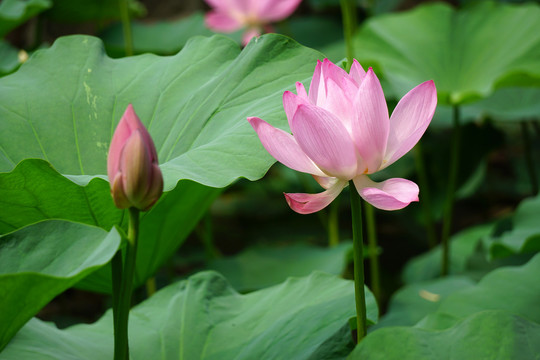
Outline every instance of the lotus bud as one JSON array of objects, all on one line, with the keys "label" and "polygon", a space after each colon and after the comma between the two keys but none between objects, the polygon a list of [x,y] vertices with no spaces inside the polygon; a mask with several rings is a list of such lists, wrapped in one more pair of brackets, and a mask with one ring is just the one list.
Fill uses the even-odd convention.
[{"label": "lotus bud", "polygon": [[157,153],[152,138],[136,114],[131,103],[123,115],[114,133],[109,150],[107,168],[112,197],[116,206],[121,209],[132,207],[145,211],[150,209],[154,205],[161,195],[163,190],[163,178],[158,163]]}]

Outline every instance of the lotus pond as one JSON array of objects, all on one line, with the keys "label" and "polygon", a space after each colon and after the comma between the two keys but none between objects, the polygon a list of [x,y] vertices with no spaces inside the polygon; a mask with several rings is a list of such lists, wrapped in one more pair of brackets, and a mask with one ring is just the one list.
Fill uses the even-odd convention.
[{"label": "lotus pond", "polygon": [[0,7],[0,359],[116,359],[372,359],[427,360],[540,359],[540,4],[520,1],[280,0],[186,0],[182,1],[2,0]]}]

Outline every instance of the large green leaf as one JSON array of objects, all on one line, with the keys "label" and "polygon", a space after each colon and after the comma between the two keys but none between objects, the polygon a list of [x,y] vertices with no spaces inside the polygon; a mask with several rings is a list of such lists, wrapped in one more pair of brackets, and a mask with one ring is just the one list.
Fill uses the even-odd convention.
[{"label": "large green leaf", "polygon": [[[75,36],[60,38],[50,49],[36,52],[15,74],[0,79],[1,154],[0,171],[10,171],[20,161],[27,158],[41,158],[50,162],[61,174],[94,176],[105,174],[107,149],[114,129],[128,103],[133,103],[135,110],[154,138],[165,179],[165,190],[171,190],[180,179],[188,179],[214,187],[224,187],[241,176],[254,180],[261,177],[273,162],[246,121],[246,116],[255,115],[263,117],[276,125],[285,126],[286,122],[281,103],[282,91],[294,88],[295,81],[306,81],[311,77],[316,59],[322,54],[300,46],[289,38],[270,34],[250,43],[243,51],[231,40],[221,36],[193,38],[178,55],[170,57],[147,55],[114,60],[107,57],[99,40],[91,37]],[[89,182],[87,177],[79,182]]]},{"label": "large green leaf", "polygon": [[[444,299],[436,312],[450,317],[443,326],[437,324],[437,328],[448,326],[458,319],[462,319],[470,315],[490,309],[495,310],[505,310],[534,321],[540,324],[540,309],[537,305],[540,294],[540,282],[538,282],[538,274],[540,270],[540,253],[523,266],[515,267],[505,267],[494,270],[487,275],[476,285],[453,293]],[[434,328],[428,316],[420,323],[423,327]]]},{"label": "large green leaf", "polygon": [[[130,353],[132,359],[344,359],[352,348],[352,338],[347,320],[355,313],[353,282],[322,273],[315,273],[305,278],[293,278],[279,285],[245,295],[237,294],[223,277],[213,272],[204,272],[195,275],[185,281],[168,286],[143,303],[133,309],[130,316]],[[112,359],[113,352],[112,317],[109,311],[103,318],[93,325],[79,325],[61,330],[35,319],[22,329],[2,353],[2,359],[24,359],[47,354],[47,359]],[[368,317],[372,322],[378,317],[374,297],[367,291]]]},{"label": "large green leaf", "polygon": [[506,88],[501,88],[494,92],[491,96],[469,105],[465,107],[463,112],[469,116],[478,118],[480,116],[489,117],[499,121],[515,121],[531,119],[540,117],[540,102],[537,100],[540,99],[540,88],[534,87],[510,87]]},{"label": "large green leaf", "polygon": [[412,284],[405,286],[393,295],[389,305],[388,311],[373,328],[377,328],[391,326],[411,326],[415,324],[430,313],[435,312],[439,307],[443,299],[456,291],[471,287],[475,284],[471,279],[461,276],[450,276],[450,277]]},{"label": "large green leaf", "polygon": [[[540,253],[523,266],[500,268],[486,275],[477,285],[456,291],[446,297],[437,308],[435,312],[428,315],[413,327],[388,327],[376,330],[363,340],[351,355],[351,359],[489,359],[493,358],[508,359],[531,359],[536,357],[540,350],[540,309],[537,305],[540,294],[540,283],[537,276],[540,271]],[[390,346],[397,343],[401,346]]]},{"label": "large green leaf", "polygon": [[468,360],[491,359],[537,359],[540,352],[540,324],[504,311],[486,311],[471,315],[452,327],[442,331],[426,329],[415,327],[393,327],[381,329],[367,336],[355,349],[348,359],[379,360]]},{"label": "large green leaf", "polygon": [[3,0],[0,4],[0,38],[3,38],[6,34],[32,17],[49,8],[53,5],[50,0]]},{"label": "large green leaf", "polygon": [[[494,224],[486,224],[469,228],[453,236],[450,242],[450,274],[461,274],[465,272],[469,261],[474,254],[477,247],[483,237],[490,235],[494,228]],[[409,284],[417,282],[421,282],[437,278],[440,275],[442,254],[440,246],[409,261],[406,266],[403,272],[403,279],[405,283]]]},{"label": "large green leaf", "polygon": [[380,69],[393,87],[392,91],[401,95],[423,81],[433,79],[437,87],[440,103],[459,104],[489,95],[497,86],[515,84],[538,84],[540,80],[540,5],[533,3],[518,5],[503,4],[483,1],[471,7],[457,10],[446,4],[440,3],[422,6],[405,13],[380,16],[368,20],[358,33],[356,40],[356,54],[363,64],[371,64]]},{"label": "large green leaf", "polygon": [[347,254],[353,246],[349,241],[332,248],[323,248],[299,244],[279,247],[262,246],[249,249],[234,257],[214,260],[209,263],[209,268],[217,271],[223,274],[235,289],[242,291],[258,289],[279,283],[291,276],[306,276],[314,270],[318,270],[338,275],[344,271],[347,263]]},{"label": "large green leaf", "polygon": [[76,223],[56,220],[51,220],[32,225],[0,237],[0,309],[0,350],[4,347],[11,337],[34,315],[45,305],[56,296],[96,269],[109,261],[118,249],[120,242],[120,237],[114,229],[109,233],[99,228]]},{"label": "large green leaf", "polygon": [[[0,189],[6,197],[0,198],[9,210],[0,214],[1,229],[5,232],[42,219],[58,218],[84,222],[108,229],[121,219],[121,213],[113,208],[105,180],[107,150],[115,127],[127,105],[131,102],[153,137],[157,148],[167,191],[174,189],[180,180],[190,180],[212,187],[225,187],[241,176],[253,180],[262,177],[274,160],[263,148],[255,133],[246,120],[246,116],[260,116],[278,126],[285,127],[286,121],[281,100],[283,91],[294,87],[295,81],[309,81],[319,53],[301,46],[289,38],[276,35],[266,35],[251,43],[241,52],[236,42],[221,36],[192,38],[178,55],[167,57],[145,55],[115,60],[107,57],[99,39],[85,36],[73,36],[60,39],[49,49],[36,52],[15,74],[0,78],[0,172]],[[191,208],[175,205],[164,197],[152,211],[159,215],[151,221],[142,220],[141,241],[147,250],[137,272],[141,281],[152,274],[140,269],[153,269],[181,242],[216,195],[216,191],[199,186],[192,186],[190,192],[179,189],[189,198],[175,197],[176,202],[190,204]],[[39,158],[51,163],[54,169],[40,160],[23,160],[29,158]],[[170,223],[166,227],[155,220]]]}]

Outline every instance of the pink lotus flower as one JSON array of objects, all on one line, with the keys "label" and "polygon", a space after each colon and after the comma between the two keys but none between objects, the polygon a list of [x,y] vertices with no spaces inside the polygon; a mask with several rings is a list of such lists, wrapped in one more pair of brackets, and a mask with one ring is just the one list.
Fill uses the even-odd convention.
[{"label": "pink lotus flower", "polygon": [[277,160],[292,169],[311,174],[326,191],[316,194],[290,193],[285,195],[288,204],[296,213],[307,214],[321,210],[333,201],[352,179],[360,196],[375,207],[385,210],[398,210],[417,200],[419,191],[417,184],[405,179],[394,178],[378,183],[371,180],[368,176],[392,164],[410,150],[423,135],[433,116],[437,100],[436,89],[433,81],[424,82],[407,93],[400,101],[390,117],[383,92],[379,81],[371,68],[366,72],[355,59],[349,74],[326,59],[322,62],[318,61],[310,86],[308,95],[302,83],[296,83],[297,95],[287,90],[283,96],[283,103],[292,134],[272,126],[258,117],[248,118],[267,151]]},{"label": "pink lotus flower", "polygon": [[136,114],[131,104],[129,104],[114,133],[109,150],[107,169],[111,188],[111,192],[115,205],[121,209],[132,207],[145,211],[151,208],[161,195],[163,190],[163,181],[162,174],[158,165],[158,159],[154,144],[150,135]]},{"label": "pink lotus flower", "polygon": [[206,15],[205,22],[208,28],[214,31],[219,32],[230,33],[245,27],[247,29],[243,36],[243,44],[245,45],[250,41],[252,37],[260,35],[263,29],[267,32],[271,32],[272,30],[268,23],[279,21],[286,18],[292,14],[302,0],[205,0],[213,9]]}]

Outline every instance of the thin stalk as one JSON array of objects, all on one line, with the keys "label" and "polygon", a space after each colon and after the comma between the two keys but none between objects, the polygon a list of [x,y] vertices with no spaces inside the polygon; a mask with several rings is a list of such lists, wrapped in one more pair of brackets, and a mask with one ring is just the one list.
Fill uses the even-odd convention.
[{"label": "thin stalk", "polygon": [[459,108],[456,104],[453,107],[453,131],[451,147],[449,180],[444,209],[442,235],[441,239],[442,247],[442,262],[441,275],[444,276],[448,275],[449,271],[449,261],[450,255],[449,242],[455,196],[456,184],[457,180],[459,163],[460,135],[461,132]]},{"label": "thin stalk", "polygon": [[532,151],[531,140],[530,132],[528,124],[526,121],[520,121],[525,153],[525,159],[526,163],[532,190],[532,194],[535,196],[537,195],[539,190],[538,187],[538,178],[536,172],[532,155]]},{"label": "thin stalk", "polygon": [[355,298],[357,318],[357,343],[359,343],[365,336],[367,332],[366,317],[366,309],[364,285],[363,243],[362,228],[361,199],[356,189],[352,180],[349,182],[352,218],[353,242],[354,277],[355,291]]},{"label": "thin stalk", "polygon": [[119,0],[120,13],[123,31],[124,39],[124,43],[126,56],[133,56],[133,43],[131,25],[130,21],[129,8],[129,0]]},{"label": "thin stalk", "polygon": [[537,137],[540,137],[540,125],[537,120],[532,120],[531,123],[535,131]]},{"label": "thin stalk", "polygon": [[370,265],[371,289],[376,300],[380,303],[381,297],[380,275],[379,266],[378,246],[376,230],[376,225],[374,208],[368,203],[364,201],[364,207],[366,223],[366,227],[368,240],[368,246]]},{"label": "thin stalk", "polygon": [[375,12],[374,10],[376,2],[375,0],[364,0],[365,6],[366,11],[369,16],[373,16]]},{"label": "thin stalk", "polygon": [[339,205],[338,201],[333,201],[330,205],[329,209],[328,218],[328,231],[329,247],[333,247],[339,245],[339,221],[338,217],[339,209]]},{"label": "thin stalk", "polygon": [[31,40],[28,40],[27,45],[29,45],[29,49],[34,50],[38,49],[39,47],[43,42],[43,29],[44,23],[43,25],[44,20],[43,15],[38,15],[33,23],[34,26],[33,37]]},{"label": "thin stalk", "polygon": [[220,251],[215,245],[213,234],[212,223],[212,218],[209,210],[203,218],[196,228],[196,232],[199,237],[203,243],[205,249],[206,257],[209,259],[216,259],[222,257],[222,255]]},{"label": "thin stalk", "polygon": [[421,190],[421,207],[423,211],[428,241],[429,248],[434,248],[437,243],[437,237],[432,213],[431,200],[427,175],[421,143],[419,141],[413,150],[418,178]]},{"label": "thin stalk", "polygon": [[352,65],[354,57],[354,48],[353,37],[357,27],[357,11],[356,7],[355,0],[340,0],[341,9],[342,13],[343,25],[345,44],[346,46],[347,64],[346,70],[349,71]]},{"label": "thin stalk", "polygon": [[129,209],[129,227],[127,239],[125,260],[119,305],[119,313],[117,319],[119,340],[115,339],[115,343],[114,360],[125,360],[129,359],[128,327],[129,313],[131,305],[134,272],[138,241],[139,225],[139,210],[133,207]]},{"label": "thin stalk", "polygon": [[147,296],[147,298],[150,298],[157,290],[156,280],[155,276],[153,276],[146,280],[145,284]]}]

